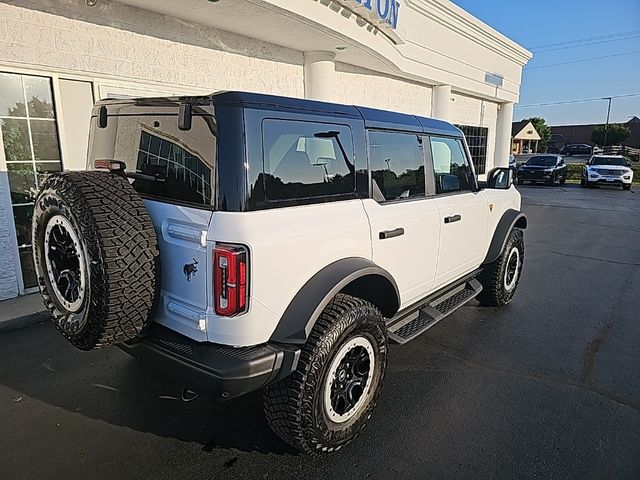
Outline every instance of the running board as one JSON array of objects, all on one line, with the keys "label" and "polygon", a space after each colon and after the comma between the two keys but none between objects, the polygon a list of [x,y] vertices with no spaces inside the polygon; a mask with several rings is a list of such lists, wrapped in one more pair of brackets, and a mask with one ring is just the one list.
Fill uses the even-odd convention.
[{"label": "running board", "polygon": [[443,319],[474,298],[482,291],[482,285],[474,278],[470,278],[425,301],[418,304],[415,308],[410,308],[402,312],[387,323],[388,337],[399,344],[404,344],[414,339]]}]

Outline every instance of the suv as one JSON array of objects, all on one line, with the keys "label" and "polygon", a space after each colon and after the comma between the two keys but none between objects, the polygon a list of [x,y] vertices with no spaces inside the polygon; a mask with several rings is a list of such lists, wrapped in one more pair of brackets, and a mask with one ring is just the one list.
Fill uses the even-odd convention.
[{"label": "suv", "polygon": [[354,438],[371,415],[383,383],[391,341],[405,344],[475,297],[482,305],[501,306],[511,302],[519,283],[524,257],[523,229],[528,225],[508,168],[495,168],[479,183],[462,132],[447,122],[365,108],[246,93],[227,92],[209,96],[101,101],[93,108],[87,171],[54,174],[45,181],[38,195],[33,219],[34,257],[41,291],[56,327],[75,347],[86,350],[114,345],[168,374],[190,390],[228,399],[263,388],[266,418],[276,434],[297,448],[312,454],[337,450]]},{"label": "suv", "polygon": [[585,187],[590,187],[598,184],[619,185],[625,190],[630,190],[633,179],[633,171],[624,156],[616,155],[593,155],[590,159],[584,166],[581,178],[581,185]]}]

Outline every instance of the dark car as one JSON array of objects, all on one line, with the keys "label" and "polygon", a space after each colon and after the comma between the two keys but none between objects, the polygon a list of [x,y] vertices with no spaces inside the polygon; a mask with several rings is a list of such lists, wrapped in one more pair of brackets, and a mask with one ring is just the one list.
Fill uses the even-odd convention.
[{"label": "dark car", "polygon": [[592,151],[592,147],[587,144],[569,144],[564,147],[561,152],[564,155],[569,155],[567,156],[576,155],[591,155]]},{"label": "dark car", "polygon": [[535,183],[543,183],[553,186],[557,184],[563,185],[566,181],[567,173],[567,167],[561,155],[537,155],[532,157],[518,169],[518,176],[517,183],[521,185],[528,181]]}]

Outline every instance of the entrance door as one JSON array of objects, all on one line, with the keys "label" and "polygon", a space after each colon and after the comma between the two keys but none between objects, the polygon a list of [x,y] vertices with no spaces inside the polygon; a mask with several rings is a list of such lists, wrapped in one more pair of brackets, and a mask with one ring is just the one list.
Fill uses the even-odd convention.
[{"label": "entrance door", "polygon": [[21,274],[18,280],[20,293],[37,286],[37,281],[31,253],[31,220],[35,196],[41,183],[48,174],[61,170],[61,159],[51,82],[51,78],[5,73],[0,73],[0,138],[3,150],[10,193],[11,210],[13,215],[18,248]]},{"label": "entrance door", "polygon": [[423,152],[423,140],[420,135],[379,131],[369,131],[369,155],[374,198],[363,201],[370,223],[374,263],[385,269],[394,277],[400,291],[401,309],[427,295],[432,287],[436,270],[439,230],[439,212],[434,198],[427,196],[425,177],[425,160]]},{"label": "entrance door", "polygon": [[482,262],[486,246],[485,240],[489,210],[487,198],[481,191],[477,191],[472,167],[461,139],[431,136],[430,141],[436,187],[436,199],[439,210],[440,248],[434,288],[442,287],[477,268]]}]

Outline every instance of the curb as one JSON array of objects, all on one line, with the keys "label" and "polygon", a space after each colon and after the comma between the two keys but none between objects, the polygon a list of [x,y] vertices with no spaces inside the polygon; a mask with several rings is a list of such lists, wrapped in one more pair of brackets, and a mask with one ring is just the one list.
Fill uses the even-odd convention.
[{"label": "curb", "polygon": [[7,320],[0,322],[0,332],[4,332],[6,331],[25,328],[36,324],[45,322],[49,321],[49,315],[44,311],[39,312],[23,316]]}]

